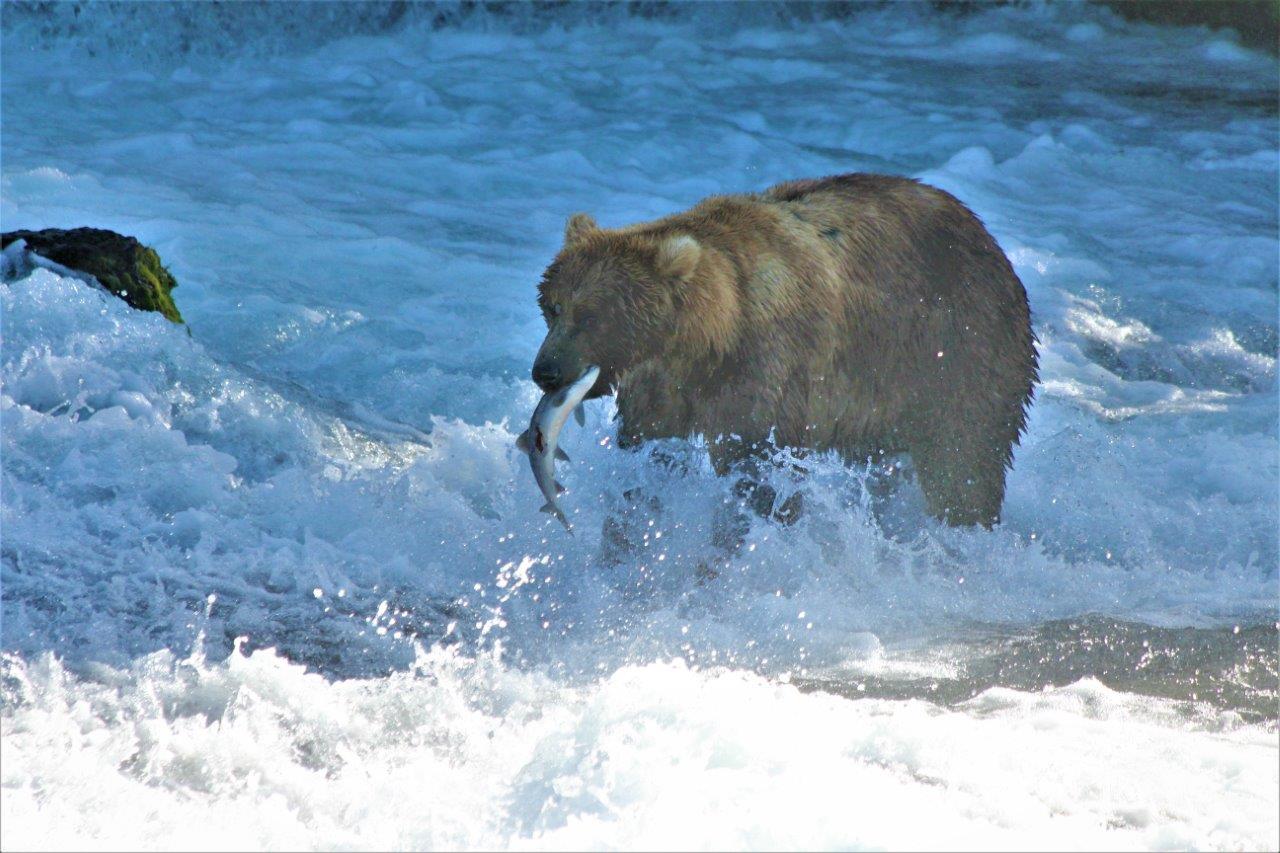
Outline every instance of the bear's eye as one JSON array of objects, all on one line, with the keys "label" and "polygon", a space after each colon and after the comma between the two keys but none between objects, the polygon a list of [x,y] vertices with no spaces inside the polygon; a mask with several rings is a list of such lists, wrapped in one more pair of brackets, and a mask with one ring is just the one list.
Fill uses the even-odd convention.
[{"label": "bear's eye", "polygon": [[553,317],[559,317],[562,312],[562,307],[560,303],[555,303],[550,306],[549,314]]}]

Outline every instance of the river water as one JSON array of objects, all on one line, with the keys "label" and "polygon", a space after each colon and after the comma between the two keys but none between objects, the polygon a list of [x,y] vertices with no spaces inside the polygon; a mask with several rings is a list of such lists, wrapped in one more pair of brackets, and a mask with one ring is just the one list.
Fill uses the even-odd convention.
[{"label": "river water", "polygon": [[[2,287],[1,832],[5,848],[582,848],[1274,848],[1280,841],[1278,751],[1277,62],[1221,32],[1130,24],[1090,6],[994,8],[744,6],[511,8],[70,3],[4,7],[0,211],[5,229],[92,225],[134,235],[157,249],[181,285],[174,294],[191,332],[44,270]],[[714,509],[733,495],[695,439],[635,454],[615,450],[611,402],[589,403],[587,425],[565,430],[572,538],[544,514],[524,458],[512,446],[538,398],[527,372],[543,331],[533,292],[570,212],[587,209],[607,227],[662,216],[714,193],[759,189],[781,180],[859,170],[908,174],[957,194],[985,220],[1028,287],[1044,377],[1010,479],[1003,524],[993,532],[944,529],[925,517],[911,481],[885,497],[878,472],[819,456],[769,474],[781,498],[802,491],[807,511],[793,527],[755,519],[743,549],[716,577],[705,572]],[[601,560],[600,524],[635,485],[663,497],[641,550],[618,563]]]}]

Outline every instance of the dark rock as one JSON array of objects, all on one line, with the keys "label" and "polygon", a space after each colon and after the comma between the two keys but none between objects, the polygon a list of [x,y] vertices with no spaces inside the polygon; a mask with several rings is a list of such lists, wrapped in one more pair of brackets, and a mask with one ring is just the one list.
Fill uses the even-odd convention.
[{"label": "dark rock", "polygon": [[108,230],[91,228],[4,232],[0,237],[0,250],[19,240],[24,240],[27,249],[57,264],[94,277],[104,288],[121,298],[134,308],[159,312],[173,322],[182,323],[183,319],[172,299],[171,292],[178,283],[163,266],[157,253],[137,240]]},{"label": "dark rock", "polygon": [[1206,26],[1213,29],[1228,28],[1234,29],[1245,46],[1268,51],[1273,54],[1280,52],[1280,3],[1275,0],[1100,0],[1108,7],[1126,19],[1176,26]]}]

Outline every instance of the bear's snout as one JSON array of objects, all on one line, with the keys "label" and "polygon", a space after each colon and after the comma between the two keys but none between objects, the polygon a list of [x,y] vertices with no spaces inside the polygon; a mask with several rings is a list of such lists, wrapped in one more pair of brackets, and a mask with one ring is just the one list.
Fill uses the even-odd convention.
[{"label": "bear's snout", "polygon": [[557,390],[565,384],[563,380],[563,371],[559,363],[548,359],[540,359],[534,362],[532,370],[532,379],[543,391],[549,393]]},{"label": "bear's snout", "polygon": [[589,364],[580,348],[560,323],[550,330],[534,360],[531,373],[532,380],[546,393],[550,393],[570,384],[582,376]]}]

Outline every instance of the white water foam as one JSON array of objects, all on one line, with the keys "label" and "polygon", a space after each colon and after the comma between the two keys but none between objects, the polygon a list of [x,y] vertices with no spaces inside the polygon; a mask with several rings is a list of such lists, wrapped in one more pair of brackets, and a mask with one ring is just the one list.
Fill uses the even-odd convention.
[{"label": "white water foam", "polygon": [[73,678],[48,657],[8,671],[23,700],[6,720],[6,846],[21,848],[131,847],[186,848],[558,849],[855,848],[1074,849],[1249,848],[1275,829],[1275,733],[1239,726],[1227,715],[1188,719],[1158,701],[1116,694],[1093,680],[1035,695],[995,688],[950,711],[922,701],[848,700],[797,691],[739,671],[691,669],[680,663],[625,666],[579,689],[496,665],[435,652],[404,673],[370,681],[329,682],[263,650],[212,668],[160,652],[90,685]]}]

